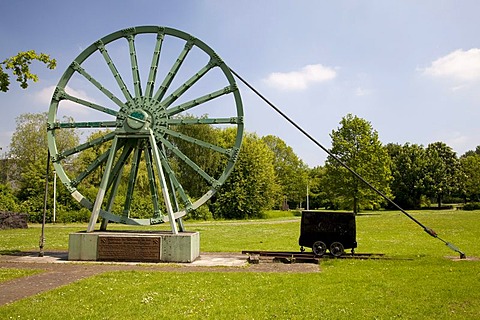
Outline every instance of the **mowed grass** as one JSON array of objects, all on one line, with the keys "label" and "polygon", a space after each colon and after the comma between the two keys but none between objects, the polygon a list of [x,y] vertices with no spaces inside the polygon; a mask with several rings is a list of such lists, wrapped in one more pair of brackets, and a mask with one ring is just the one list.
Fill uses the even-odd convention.
[{"label": "mowed grass", "polygon": [[0,268],[0,283],[3,282],[17,278],[19,278],[39,273],[43,272],[41,270],[31,269],[25,269],[5,268]]},{"label": "mowed grass", "polygon": [[[273,273],[225,272],[224,268],[209,272],[154,272],[138,271],[106,273],[42,294],[0,307],[0,319],[168,319],[172,318],[249,319],[391,319],[478,319],[480,315],[480,260],[450,260],[447,256],[459,257],[440,241],[431,237],[414,223],[398,212],[380,212],[357,217],[357,230],[358,252],[384,253],[392,260],[327,260],[320,263],[320,273]],[[200,230],[202,251],[238,252],[242,250],[298,250],[299,218],[282,220],[231,221],[213,222],[187,222],[188,230]],[[411,213],[416,218],[438,232],[439,236],[455,244],[470,257],[480,257],[480,211],[420,211]],[[38,243],[39,227],[33,226],[16,239],[15,231],[0,232],[0,250],[33,250]],[[69,232],[82,230],[83,225],[57,226],[46,229],[46,250],[53,244],[58,244],[57,249],[65,249]],[[35,242],[29,245],[22,243],[35,238]],[[2,240],[8,235],[8,245]]]}]

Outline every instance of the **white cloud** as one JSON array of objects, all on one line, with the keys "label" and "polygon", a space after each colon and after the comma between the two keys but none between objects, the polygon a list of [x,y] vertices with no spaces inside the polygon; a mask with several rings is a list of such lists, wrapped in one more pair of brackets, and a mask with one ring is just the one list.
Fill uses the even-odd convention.
[{"label": "white cloud", "polygon": [[336,71],[332,68],[324,66],[320,64],[316,64],[314,65],[308,65],[299,70],[285,73],[276,72],[271,74],[264,80],[269,86],[278,88],[284,90],[290,90],[294,91],[307,89],[310,84],[328,81],[334,79],[336,76]]},{"label": "white cloud", "polygon": [[[72,116],[83,115],[87,115],[92,111],[89,108],[67,100],[63,100],[60,104],[61,112],[63,114]],[[49,106],[50,104],[53,93],[56,87],[52,85],[44,88],[35,94],[34,98],[42,104]],[[89,97],[85,91],[81,90],[77,90],[68,86],[65,88],[65,92],[72,96],[85,100],[90,102],[97,103],[93,98]]]},{"label": "white cloud", "polygon": [[44,105],[49,105],[54,91],[55,90],[55,86],[52,85],[44,88],[38,92],[35,93],[34,98],[40,103]]},{"label": "white cloud", "polygon": [[452,79],[456,81],[465,82],[480,80],[480,49],[474,48],[467,51],[460,49],[453,52],[432,62],[430,66],[422,71],[424,74],[435,77],[448,78]]}]

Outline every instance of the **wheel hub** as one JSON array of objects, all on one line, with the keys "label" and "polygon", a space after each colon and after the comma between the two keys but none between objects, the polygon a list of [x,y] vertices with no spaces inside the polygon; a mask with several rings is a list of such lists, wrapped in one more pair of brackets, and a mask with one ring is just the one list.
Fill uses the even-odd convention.
[{"label": "wheel hub", "polygon": [[128,131],[136,131],[145,130],[149,129],[150,125],[151,119],[150,115],[145,111],[140,109],[137,109],[130,113],[125,122],[125,124],[124,129]]}]

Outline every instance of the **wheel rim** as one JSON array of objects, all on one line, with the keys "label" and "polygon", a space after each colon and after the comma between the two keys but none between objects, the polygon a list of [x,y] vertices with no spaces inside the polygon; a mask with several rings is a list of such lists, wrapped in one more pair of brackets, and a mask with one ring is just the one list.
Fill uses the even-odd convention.
[{"label": "wheel rim", "polygon": [[330,251],[333,256],[337,257],[341,256],[344,252],[344,246],[339,242],[333,242],[330,246]]},{"label": "wheel rim", "polygon": [[312,250],[315,255],[320,256],[324,255],[326,251],[327,247],[325,243],[321,241],[316,241],[312,246]]},{"label": "wheel rim", "polygon": [[[166,27],[143,26],[118,31],[102,38],[84,50],[67,69],[58,83],[51,101],[48,117],[48,143],[55,170],[63,183],[75,199],[88,209],[98,212],[104,219],[129,224],[153,224],[178,219],[206,202],[221,186],[232,171],[240,149],[243,132],[243,107],[239,91],[229,68],[211,48],[201,41],[184,32]],[[139,175],[139,168],[142,164],[146,166],[150,192],[152,213],[150,218],[136,218],[130,216],[134,193]],[[233,128],[234,138],[226,145],[218,145],[184,133],[203,125]],[[56,140],[56,132],[74,128],[96,132],[98,136],[71,149],[61,150]],[[213,174],[181,147],[217,154],[222,164]],[[75,172],[70,167],[73,160],[92,150],[102,148],[107,150],[96,156],[83,172]],[[95,200],[82,192],[82,184],[99,171],[106,167]],[[179,168],[185,168],[204,184],[195,195],[183,185]],[[102,117],[99,121],[61,121],[62,115],[70,116],[68,110],[84,110]],[[142,82],[140,56],[137,50],[137,42],[140,38],[142,48],[150,41],[150,61],[145,63],[148,80]],[[113,54],[121,51],[122,46],[128,48],[125,53],[129,55],[129,67],[125,73]],[[121,210],[115,211],[115,201],[125,188],[124,202]],[[106,79],[92,74],[100,67],[111,70]],[[83,89],[75,89],[79,84],[88,86],[90,92],[83,95]],[[174,58],[162,65],[161,55],[164,51],[167,61],[169,54]],[[129,177],[124,189],[120,185],[123,178]],[[160,69],[166,67],[163,77]],[[158,199],[163,192],[163,202]],[[101,103],[90,97],[100,98]],[[129,76],[132,81],[125,81]]]}]

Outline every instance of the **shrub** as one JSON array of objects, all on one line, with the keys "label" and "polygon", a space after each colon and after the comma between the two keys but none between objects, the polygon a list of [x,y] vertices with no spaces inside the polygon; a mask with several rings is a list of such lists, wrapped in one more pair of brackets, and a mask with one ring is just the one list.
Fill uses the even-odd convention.
[{"label": "shrub", "polygon": [[302,215],[302,211],[300,210],[292,210],[293,216],[294,216],[298,217],[296,216],[300,216]]},{"label": "shrub", "polygon": [[56,219],[56,222],[65,223],[87,222],[89,222],[91,213],[88,209],[84,208],[83,208],[79,210],[68,210],[70,211],[60,209],[59,207],[60,211],[59,209]]},{"label": "shrub", "polygon": [[185,216],[185,220],[190,220],[188,219],[195,220],[213,220],[213,218],[212,214],[209,209],[207,205],[203,205],[194,210],[187,215]]},{"label": "shrub", "polygon": [[463,210],[479,210],[480,208],[480,202],[471,202],[469,203],[468,203],[463,206]]}]

